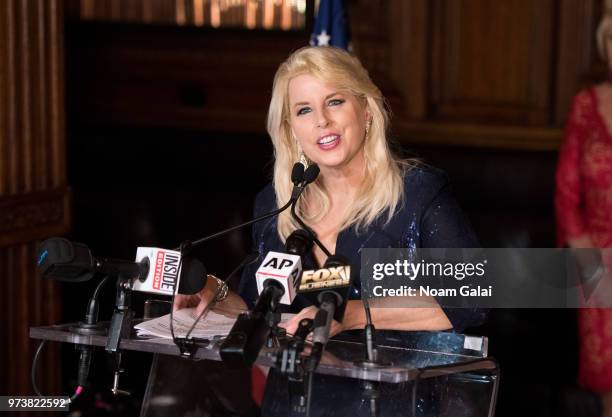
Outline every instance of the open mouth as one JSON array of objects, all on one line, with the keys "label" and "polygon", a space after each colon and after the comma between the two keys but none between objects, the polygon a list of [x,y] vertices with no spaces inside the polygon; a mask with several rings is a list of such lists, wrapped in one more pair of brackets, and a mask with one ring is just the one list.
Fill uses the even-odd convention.
[{"label": "open mouth", "polygon": [[320,148],[327,150],[327,149],[331,149],[335,147],[339,144],[340,140],[340,135],[333,134],[331,135],[327,135],[320,138],[317,142]]}]

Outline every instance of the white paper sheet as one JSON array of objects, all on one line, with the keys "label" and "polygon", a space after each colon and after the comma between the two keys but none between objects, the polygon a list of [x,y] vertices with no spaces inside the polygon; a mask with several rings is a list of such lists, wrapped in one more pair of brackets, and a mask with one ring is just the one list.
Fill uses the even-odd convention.
[{"label": "white paper sheet", "polygon": [[[215,337],[224,337],[229,333],[235,321],[235,318],[225,316],[214,311],[209,311],[196,325],[190,337],[206,339],[211,339]],[[143,322],[135,326],[138,336],[150,336],[171,339],[170,326],[170,314],[147,321]],[[195,308],[188,308],[179,310],[173,313],[174,327],[174,332],[176,337],[184,337],[192,326],[196,318],[195,313]],[[286,321],[293,317],[293,314],[282,314],[282,322]]]}]

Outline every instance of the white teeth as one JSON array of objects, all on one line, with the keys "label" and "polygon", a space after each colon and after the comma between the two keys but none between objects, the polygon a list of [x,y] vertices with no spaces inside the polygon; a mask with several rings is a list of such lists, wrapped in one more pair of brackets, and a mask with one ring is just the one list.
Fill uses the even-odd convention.
[{"label": "white teeth", "polygon": [[317,142],[320,144],[327,144],[335,140],[338,136],[336,135],[330,135],[322,138]]}]

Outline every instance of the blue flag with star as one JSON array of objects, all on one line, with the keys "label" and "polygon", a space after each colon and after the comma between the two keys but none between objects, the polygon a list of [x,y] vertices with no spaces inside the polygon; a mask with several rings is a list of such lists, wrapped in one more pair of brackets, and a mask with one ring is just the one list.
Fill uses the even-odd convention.
[{"label": "blue flag with star", "polygon": [[344,5],[344,0],[320,0],[319,8],[310,42],[310,46],[332,46],[347,49],[349,48],[349,38],[348,21]]}]

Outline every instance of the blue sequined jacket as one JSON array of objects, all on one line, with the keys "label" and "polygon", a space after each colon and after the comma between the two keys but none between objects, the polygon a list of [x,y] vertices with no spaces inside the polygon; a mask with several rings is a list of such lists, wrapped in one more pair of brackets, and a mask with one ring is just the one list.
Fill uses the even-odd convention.
[{"label": "blue sequined jacket", "polygon": [[[361,287],[359,280],[360,254],[361,248],[468,248],[479,247],[479,243],[469,222],[453,196],[447,176],[441,171],[429,166],[421,165],[407,171],[404,175],[404,200],[390,222],[386,223],[387,217],[383,215],[365,230],[359,233],[352,227],[341,231],[337,238],[336,253],[349,259],[355,278],[350,298],[360,299]],[[251,308],[257,298],[255,272],[269,251],[284,251],[284,245],[277,232],[277,222],[275,217],[254,225],[253,230],[253,249],[258,252],[259,258],[243,270],[239,293]],[[486,310],[462,308],[443,308],[453,327],[453,331],[462,332],[465,328],[481,324],[486,319]],[[254,210],[255,216],[260,216],[277,208],[274,188],[269,184],[257,195]],[[311,303],[299,294],[288,311],[297,312]],[[311,254],[304,259],[304,269],[314,269],[314,259]]]}]

